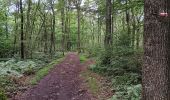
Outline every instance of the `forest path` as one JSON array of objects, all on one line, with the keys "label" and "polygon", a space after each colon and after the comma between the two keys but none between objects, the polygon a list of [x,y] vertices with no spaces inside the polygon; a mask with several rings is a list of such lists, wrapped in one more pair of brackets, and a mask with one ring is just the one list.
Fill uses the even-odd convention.
[{"label": "forest path", "polygon": [[91,98],[93,97],[92,96],[88,91],[84,85],[84,81],[83,80],[80,76],[82,70],[84,69],[82,64],[80,62],[78,55],[75,53],[71,53],[67,54],[66,58],[52,70],[51,70],[49,74],[42,79],[37,85],[25,92],[22,96],[14,100],[95,100]]}]

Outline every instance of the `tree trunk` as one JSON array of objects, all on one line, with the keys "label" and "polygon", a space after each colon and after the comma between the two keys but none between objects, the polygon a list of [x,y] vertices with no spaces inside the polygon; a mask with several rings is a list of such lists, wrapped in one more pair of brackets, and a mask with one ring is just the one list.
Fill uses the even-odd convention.
[{"label": "tree trunk", "polygon": [[140,18],[138,19],[137,17],[137,22],[136,33],[136,37],[135,35],[136,39],[135,38],[136,42],[136,50],[140,49],[139,48],[140,38],[140,32],[141,34],[140,30],[140,26],[141,22],[140,24]]},{"label": "tree trunk", "polygon": [[[70,34],[71,30],[70,32],[71,28],[71,21],[70,8],[68,8],[67,11],[67,17],[68,23],[67,21],[67,26],[68,30],[67,28],[68,35],[67,48],[68,51],[72,50],[71,49],[71,41]],[[68,1],[67,0],[67,2],[68,2]]]},{"label": "tree trunk", "polygon": [[64,54],[65,50],[65,22],[64,24],[65,20],[65,1],[60,0],[62,6],[61,11],[61,18],[62,24],[61,22],[62,30],[62,41],[61,42],[63,55],[66,55]]},{"label": "tree trunk", "polygon": [[21,20],[21,41],[20,39],[21,43],[21,48],[20,46],[21,50],[21,59],[24,59],[25,55],[24,54],[24,20],[23,11],[22,4],[22,0],[20,0],[20,6]]},{"label": "tree trunk", "polygon": [[98,22],[97,20],[98,28],[98,43],[101,44],[101,40],[100,42],[101,38],[101,25],[100,16],[98,14]]},{"label": "tree trunk", "polygon": [[136,22],[135,18],[134,9],[132,7],[131,11],[132,15],[132,30],[131,43],[133,49],[135,49],[135,41],[136,27]]},{"label": "tree trunk", "polygon": [[78,39],[77,46],[79,54],[81,51],[80,44],[81,44],[80,37],[80,5],[77,5],[77,16],[78,20],[77,18],[78,24],[78,31],[77,29],[78,33],[77,31],[78,35]]},{"label": "tree trunk", "polygon": [[19,24],[18,26],[18,22],[19,8],[19,0],[18,3],[17,1],[15,5],[16,9],[15,22],[15,28],[14,39],[13,44],[14,42],[14,47],[13,45],[14,50],[13,55],[17,53],[18,49],[17,51],[17,39]]},{"label": "tree trunk", "polygon": [[113,45],[112,41],[113,42],[112,38],[113,40],[112,31],[112,2],[111,1],[113,0],[106,0],[106,30],[104,43],[105,49],[106,56],[105,54],[103,61],[102,59],[102,64],[109,66],[110,66],[111,62],[112,50],[112,43]]},{"label": "tree trunk", "polygon": [[8,9],[10,8],[7,8],[7,12],[5,13],[6,21],[5,25],[6,29],[6,37],[8,40],[8,33],[9,35],[8,28],[8,14],[9,10]]},{"label": "tree trunk", "polygon": [[[144,27],[144,60],[142,71],[142,83],[143,87],[142,100],[170,100],[170,63],[169,65],[170,61],[170,30],[169,21],[164,21],[163,22],[164,18],[157,17],[160,16],[152,13],[160,13],[158,12],[166,9],[166,6],[168,10],[170,10],[170,5],[169,7],[170,2],[166,0],[162,0],[158,2],[158,0],[145,0],[145,7],[144,14],[145,12]],[[169,15],[170,13],[169,11],[168,11]]]},{"label": "tree trunk", "polygon": [[106,29],[105,40],[104,41],[106,49],[108,49],[108,47],[111,47],[112,43],[112,5],[111,0],[107,0],[106,3]]},{"label": "tree trunk", "polygon": [[50,41],[51,39],[50,51],[51,55],[54,53],[55,49],[55,22],[56,24],[55,20],[56,18],[55,17],[54,4],[52,0],[51,0],[50,4],[51,2],[52,15],[52,17],[51,26],[52,24],[51,29],[51,38]]},{"label": "tree trunk", "polygon": [[127,30],[129,37],[131,35],[130,26],[130,16],[128,8],[128,0],[126,0],[126,13],[125,11],[126,15],[126,20],[127,26]]}]

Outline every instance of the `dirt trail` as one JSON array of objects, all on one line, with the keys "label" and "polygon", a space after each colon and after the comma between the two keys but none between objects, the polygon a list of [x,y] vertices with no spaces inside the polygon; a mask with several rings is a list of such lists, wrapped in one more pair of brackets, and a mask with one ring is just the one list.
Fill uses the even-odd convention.
[{"label": "dirt trail", "polygon": [[14,99],[12,100],[95,100],[91,98],[93,97],[83,85],[83,79],[80,78],[80,73],[82,69],[82,65],[80,63],[78,55],[74,53],[70,53],[66,56],[65,60],[55,67],[49,74],[40,81],[38,85],[35,86],[27,91],[21,96]]}]

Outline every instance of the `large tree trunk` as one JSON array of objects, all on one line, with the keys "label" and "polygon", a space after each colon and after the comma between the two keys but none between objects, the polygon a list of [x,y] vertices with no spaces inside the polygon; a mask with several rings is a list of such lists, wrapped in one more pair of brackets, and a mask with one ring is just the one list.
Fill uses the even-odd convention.
[{"label": "large tree trunk", "polygon": [[111,1],[113,0],[106,0],[106,30],[104,42],[105,49],[105,53],[106,53],[103,60],[102,59],[102,64],[110,66],[111,64],[112,49],[112,43],[113,45],[112,41],[113,42],[112,38],[113,40],[112,31],[112,2]]},{"label": "large tree trunk", "polygon": [[51,40],[50,38],[51,42],[50,47],[50,51],[51,55],[54,53],[55,49],[55,22],[56,24],[55,20],[56,18],[55,17],[54,4],[53,0],[50,1],[51,5],[52,14],[51,27],[51,38],[50,36]]},{"label": "large tree trunk", "polygon": [[20,6],[21,20],[21,41],[20,39],[21,43],[21,48],[20,46],[21,50],[21,59],[24,59],[24,55],[25,57],[24,52],[24,20],[23,11],[22,4],[22,0],[20,0]]},{"label": "large tree trunk", "polygon": [[[159,17],[159,11],[165,10],[168,3],[169,4],[170,4],[169,0],[159,0],[161,1],[155,0],[145,0],[145,11],[144,9],[145,15],[144,35],[144,61],[142,70],[143,74],[142,78],[143,91],[142,96],[142,100],[170,100],[170,63],[170,38],[170,30],[169,21],[162,21],[165,19]],[[168,8],[166,9],[170,9],[169,6],[168,4]]]},{"label": "large tree trunk", "polygon": [[112,44],[112,5],[111,0],[107,0],[106,3],[106,29],[105,40],[104,41],[106,49],[108,49],[108,46],[109,48]]}]

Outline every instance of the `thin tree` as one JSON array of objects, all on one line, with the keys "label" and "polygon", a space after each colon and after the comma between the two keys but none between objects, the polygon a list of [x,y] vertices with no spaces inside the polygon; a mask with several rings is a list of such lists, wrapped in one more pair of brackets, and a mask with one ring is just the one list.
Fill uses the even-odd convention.
[{"label": "thin tree", "polygon": [[[27,44],[26,42],[25,46],[27,49],[26,53],[25,54],[26,57],[28,57],[28,55],[31,56],[30,50],[31,52],[30,48],[31,50],[31,44],[32,46],[31,39],[32,38],[31,34],[32,36],[31,32],[32,28],[31,30],[31,16],[30,18],[31,12],[30,14],[32,7],[31,8],[32,4],[32,0],[27,0],[28,7],[27,11],[26,20],[26,33],[25,37],[27,41]],[[27,38],[28,38],[28,39],[27,40]]]},{"label": "thin tree", "polygon": [[80,23],[81,25],[80,20],[80,14],[81,16],[80,12],[81,14],[80,10],[81,12],[80,6],[82,2],[82,0],[73,0],[74,5],[76,6],[77,12],[77,22],[78,24],[77,25],[78,29],[77,27],[77,35],[78,33],[77,37],[78,35],[77,39],[78,39],[77,43],[77,47],[79,54],[81,51],[81,47],[79,46],[81,46],[80,33]]},{"label": "thin tree", "polygon": [[20,36],[21,40],[20,39],[21,43],[21,48],[20,46],[21,50],[21,59],[24,59],[24,55],[25,57],[24,52],[24,20],[23,11],[22,4],[22,0],[20,0],[20,9],[21,23],[21,38]]},{"label": "thin tree", "polygon": [[65,22],[64,24],[65,20],[65,1],[61,0],[60,0],[61,6],[61,19],[62,33],[62,41],[61,42],[63,55],[66,55],[64,54],[65,50]]},{"label": "thin tree", "polygon": [[55,23],[56,25],[55,18],[56,20],[55,16],[54,3],[54,1],[52,0],[50,2],[52,13],[52,19],[51,26],[52,24],[51,29],[51,35],[50,39],[51,37],[50,41],[51,39],[50,52],[51,54],[54,53],[55,49]]}]

